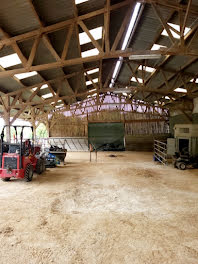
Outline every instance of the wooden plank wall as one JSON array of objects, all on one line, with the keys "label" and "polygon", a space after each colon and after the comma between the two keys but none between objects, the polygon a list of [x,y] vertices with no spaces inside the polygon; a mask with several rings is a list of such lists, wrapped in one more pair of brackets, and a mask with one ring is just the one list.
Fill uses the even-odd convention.
[{"label": "wooden plank wall", "polygon": [[[166,120],[159,116],[149,114],[137,113],[129,113],[123,114],[117,111],[111,111],[113,112],[105,111],[97,113],[88,116],[83,118],[59,116],[56,122],[50,131],[50,137],[88,137],[88,123],[91,122],[97,123],[98,122],[123,122],[125,125],[125,134],[126,150],[152,151],[154,138],[158,139],[163,138],[167,138],[169,131],[169,127]],[[53,122],[53,119],[50,121]]]}]

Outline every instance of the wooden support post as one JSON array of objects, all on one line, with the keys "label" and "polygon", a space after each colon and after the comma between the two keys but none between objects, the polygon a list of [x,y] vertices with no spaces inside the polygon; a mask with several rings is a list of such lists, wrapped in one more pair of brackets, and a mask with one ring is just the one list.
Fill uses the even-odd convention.
[{"label": "wooden support post", "polygon": [[36,119],[32,120],[32,123],[31,121],[33,128],[33,132],[34,140],[36,140],[36,120],[34,120]]},{"label": "wooden support post", "polygon": [[50,123],[48,118],[48,114],[46,117],[46,122],[45,122],[47,133],[47,137],[50,137]]},{"label": "wooden support post", "polygon": [[7,126],[5,132],[6,130],[6,141],[9,142],[10,142],[11,138],[10,129],[10,111],[8,110],[9,111],[4,111],[4,116],[3,117],[5,125]]},{"label": "wooden support post", "polygon": [[31,124],[33,127],[33,132],[34,140],[36,140],[36,117],[35,108],[31,108]]}]

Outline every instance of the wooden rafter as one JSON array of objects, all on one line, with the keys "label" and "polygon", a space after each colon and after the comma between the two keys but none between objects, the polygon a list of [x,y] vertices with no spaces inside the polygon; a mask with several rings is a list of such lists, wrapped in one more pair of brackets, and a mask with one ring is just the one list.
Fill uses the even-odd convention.
[{"label": "wooden rafter", "polygon": [[[74,23],[78,23],[78,21],[84,20],[97,16],[106,12],[106,9],[104,8],[97,10],[71,19],[60,22],[57,23],[49,26],[42,27],[38,29],[13,37],[6,39],[0,40],[0,45],[11,45],[11,43],[20,41],[24,41],[24,40],[33,38],[41,34],[49,33],[52,32],[57,31],[66,27]],[[131,0],[126,0],[122,2],[117,4],[111,5],[110,10],[115,10],[128,5],[131,4]]]},{"label": "wooden rafter", "polygon": [[65,42],[63,50],[61,57],[62,60],[66,60],[65,59],[67,55],[68,50],[71,38],[74,28],[74,24],[71,24],[69,28],[67,36]]},{"label": "wooden rafter", "polygon": [[[54,98],[50,98],[43,101],[37,101],[33,102],[31,101],[20,104],[14,107],[18,109],[19,109],[26,105],[27,106],[33,106],[40,107],[44,105],[48,105],[54,102]],[[96,92],[94,91],[85,91],[87,92],[83,92],[76,94],[68,95],[59,97],[60,100],[69,100],[76,97],[81,98],[81,97],[85,97],[89,95],[92,95]],[[180,98],[177,92],[172,91],[167,91],[155,89],[150,89],[150,88],[146,90],[146,92],[148,92],[155,93],[161,95],[171,95],[175,97],[176,98]],[[141,92],[145,92],[145,89],[144,87],[129,87],[129,89],[131,89],[132,94],[133,92],[133,91],[137,90]],[[100,90],[103,93],[109,92],[113,92],[116,90],[113,88],[114,89],[108,88]]]},{"label": "wooden rafter", "polygon": [[[16,49],[22,58],[23,68],[19,69],[11,70],[0,72],[0,77],[12,76],[18,73],[22,73],[30,71],[39,71],[56,68],[61,68],[72,65],[83,64],[87,62],[98,61],[102,62],[103,59],[126,57],[133,54],[142,54],[140,53],[152,54],[149,50],[145,51],[138,51],[134,52],[131,50],[124,51],[116,50],[124,31],[120,28],[116,38],[111,50],[110,45],[107,40],[109,36],[108,29],[105,29],[105,52],[103,53],[104,49],[99,44],[93,37],[83,21],[88,18],[96,16],[99,14],[104,14],[106,22],[110,17],[111,11],[123,6],[131,5],[131,1],[124,1],[115,5],[110,6],[110,0],[107,0],[107,5],[102,9],[80,16],[76,13],[74,18],[60,23],[45,27],[34,8],[33,8],[38,19],[40,27],[39,29],[23,34],[24,39],[21,39],[21,35],[12,38],[8,37],[0,40],[0,47],[6,45],[10,45]],[[73,31],[72,27],[80,25],[90,38],[95,47],[100,50],[100,54],[96,56],[92,56],[87,58],[81,58],[81,57],[69,60],[65,59],[67,55],[68,48],[66,42],[61,56],[60,58],[51,44],[47,35],[50,32],[56,31],[69,26],[69,33],[71,30],[69,41],[70,41]],[[158,11],[156,12],[161,18],[161,22],[173,44],[171,48],[163,51],[156,52],[166,56],[164,63],[173,55],[184,55],[197,56],[197,51],[191,51],[193,50],[186,51],[182,50],[180,44],[176,45],[171,31],[173,30],[176,34],[176,31],[171,28],[163,18],[159,12],[158,6],[163,5],[160,0],[154,0],[144,1],[141,2],[148,2],[153,5],[154,9]],[[40,36],[41,33],[46,46],[57,61],[52,63],[32,66],[38,45],[36,41]],[[22,54],[18,46],[17,41],[23,41],[30,38],[34,38],[35,40],[33,47],[28,60]],[[180,31],[182,37],[182,30],[184,33],[186,23],[188,16],[191,12],[190,5],[192,8],[192,3],[185,5],[178,5],[165,0],[166,4],[179,11],[182,12],[186,9],[185,17]],[[142,71],[144,83],[143,86],[139,83],[135,72],[132,72],[136,79],[141,92],[143,92],[142,88],[146,88],[145,91],[156,92],[155,89],[148,89],[148,84],[155,74],[145,80],[145,72]],[[21,102],[21,106],[18,106],[20,110],[24,107],[31,106],[31,105],[40,107],[49,104],[50,100],[45,100],[42,102],[32,102],[33,97],[30,101]],[[56,99],[67,99],[84,96],[83,93],[78,93],[72,90],[74,94],[71,96],[60,96],[60,90],[56,95]],[[20,97],[20,92],[17,92],[15,97],[10,105],[10,109],[15,108],[16,104]],[[168,87],[168,83],[171,78],[167,78],[162,68],[163,64],[162,64],[156,72],[162,71],[165,85]],[[197,25],[195,25],[192,32],[197,32]],[[51,86],[48,87],[55,96],[55,94]],[[100,68],[100,82],[102,78],[101,73],[102,65]],[[109,26],[109,22],[105,23],[105,27]],[[128,20],[125,18],[123,24]],[[101,92],[104,90],[101,85]],[[187,38],[183,36],[185,42]],[[170,88],[167,92],[172,92]],[[87,79],[91,80],[89,75]],[[65,82],[68,82],[67,77]],[[24,91],[27,89],[24,86]],[[31,0],[28,1],[32,4]],[[99,90],[97,86],[97,92]],[[188,35],[188,37],[192,35]]]},{"label": "wooden rafter", "polygon": [[101,47],[97,41],[97,40],[94,39],[94,38],[86,26],[83,21],[79,21],[78,23],[83,30],[88,36],[91,40],[92,43],[95,47],[96,48],[102,53],[103,53],[103,51]]},{"label": "wooden rafter", "polygon": [[[162,67],[171,57],[171,55],[167,55],[158,66],[158,69],[150,75],[150,77],[146,80],[146,84],[149,84],[157,73],[158,73],[160,67]],[[184,42],[185,42],[195,34],[196,34],[196,31],[198,27],[198,22],[196,22],[189,32],[184,37]],[[186,64],[188,65],[184,65],[180,70],[182,70],[186,67],[192,63],[196,60],[197,60],[197,56],[196,55]],[[171,48],[176,48],[176,46],[179,50],[180,44],[180,42],[176,43],[178,44],[173,44]],[[168,78],[168,82],[171,78],[175,77],[173,76],[170,78]],[[175,74],[176,75],[178,72]],[[184,53],[183,55],[185,55]]]},{"label": "wooden rafter", "polygon": [[124,32],[126,29],[127,23],[128,25],[131,17],[132,10],[134,6],[135,5],[131,5],[128,10],[126,16],[125,16],[118,32],[115,39],[111,49],[111,51],[115,51],[116,50],[119,43],[122,37]]},{"label": "wooden rafter", "polygon": [[[35,55],[39,40],[40,36],[36,39],[33,45],[29,58],[29,63],[28,61],[21,51],[17,43],[12,43],[11,45],[13,49],[17,54],[20,59],[21,60],[24,67],[27,68],[27,72],[29,66],[27,65],[31,65],[33,61]],[[12,78],[20,84],[23,88],[17,90],[17,92],[25,91],[25,86],[19,79],[14,76]],[[8,39],[9,37],[8,33],[3,30],[4,29],[0,28],[1,33],[3,34],[4,38]],[[39,76],[45,81],[45,79],[38,73]],[[49,89],[53,90],[52,89],[51,86],[49,84]],[[3,68],[2,69],[3,71],[7,71]],[[43,82],[44,85],[46,82]],[[12,96],[11,94],[8,95]],[[32,88],[34,88],[33,86]]]},{"label": "wooden rafter", "polygon": [[141,50],[133,51],[132,49],[122,50],[118,50],[113,52],[111,51],[108,53],[100,54],[88,57],[81,58],[77,58],[64,60],[60,62],[55,62],[44,64],[33,66],[31,66],[28,71],[26,68],[15,69],[13,70],[9,70],[2,72],[0,72],[0,78],[2,78],[15,75],[15,74],[28,72],[31,71],[42,71],[44,70],[57,68],[81,64],[89,62],[98,61],[101,59],[107,59],[123,57],[128,57],[132,55],[140,55],[144,54],[148,55],[153,54],[169,55],[170,56],[175,55],[196,56],[197,56],[197,52],[196,50],[185,53],[181,50],[174,48],[170,49],[156,50]]},{"label": "wooden rafter", "polygon": [[181,32],[181,37],[184,37],[184,33],[186,26],[187,21],[190,9],[192,2],[192,0],[188,0],[188,3],[185,15],[183,23],[183,26]]},{"label": "wooden rafter", "polygon": [[[187,5],[179,3],[182,1],[180,1],[178,2],[170,0],[138,0],[138,2],[151,4],[152,3],[153,3],[159,6],[163,6],[167,8],[169,8],[173,11],[184,11],[184,13],[187,9]],[[197,5],[191,5],[191,10],[190,8],[189,13],[196,15],[198,15],[198,9]]]},{"label": "wooden rafter", "polygon": [[106,0],[106,11],[104,15],[104,23],[105,39],[105,48],[106,52],[109,52],[110,50],[110,41],[109,37],[110,23],[110,15],[111,9],[110,11],[111,4],[110,0]]},{"label": "wooden rafter", "polygon": [[23,104],[21,108],[17,113],[12,119],[10,123],[12,125],[17,118],[24,112],[28,105],[28,103],[32,102],[32,100],[37,94],[40,89],[40,87],[38,87],[32,94],[28,99],[25,104]]},{"label": "wooden rafter", "polygon": [[175,42],[175,40],[173,36],[169,27],[165,21],[159,9],[157,8],[156,4],[151,4],[154,11],[156,15],[166,31],[168,35],[170,40],[171,40],[172,44],[176,43]]},{"label": "wooden rafter", "polygon": [[40,36],[36,38],[34,42],[31,50],[30,55],[26,64],[26,68],[29,69],[30,66],[32,66],[33,61],[36,54],[37,49],[40,41]]},{"label": "wooden rafter", "polygon": [[93,80],[91,76],[86,72],[86,75],[89,80],[89,82],[90,80],[94,88],[98,91],[99,88],[97,84],[93,82]]}]

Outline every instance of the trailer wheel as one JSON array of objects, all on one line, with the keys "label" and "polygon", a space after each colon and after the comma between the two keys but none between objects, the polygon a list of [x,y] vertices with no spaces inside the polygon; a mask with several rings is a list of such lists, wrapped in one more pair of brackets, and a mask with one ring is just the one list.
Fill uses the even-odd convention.
[{"label": "trailer wheel", "polygon": [[43,167],[42,160],[40,159],[37,160],[36,168],[36,172],[37,174],[41,174],[43,171]]},{"label": "trailer wheel", "polygon": [[42,160],[42,172],[45,172],[46,171],[45,160]]},{"label": "trailer wheel", "polygon": [[4,178],[2,178],[2,181],[6,182],[10,180],[10,178],[8,177]]},{"label": "trailer wheel", "polygon": [[174,164],[174,168],[177,168],[177,161],[175,161]]},{"label": "trailer wheel", "polygon": [[186,168],[186,164],[184,162],[180,162],[179,165],[179,169],[181,170],[185,170]]},{"label": "trailer wheel", "polygon": [[24,180],[27,182],[32,181],[33,175],[33,166],[30,164],[29,163],[26,167],[24,176]]}]

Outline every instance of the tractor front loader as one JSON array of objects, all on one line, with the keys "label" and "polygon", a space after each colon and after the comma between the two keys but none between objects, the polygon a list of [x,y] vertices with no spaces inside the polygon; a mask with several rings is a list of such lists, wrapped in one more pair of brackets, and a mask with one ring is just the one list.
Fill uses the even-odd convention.
[{"label": "tractor front loader", "polygon": [[[12,178],[18,178],[23,179],[28,182],[32,180],[34,171],[39,174],[45,171],[45,160],[39,157],[40,148],[34,146],[33,127],[29,126],[13,126],[15,131],[16,136],[13,143],[9,142],[4,142],[4,133],[6,126],[4,126],[1,135],[1,141],[0,164],[0,178],[4,181],[8,181]],[[24,128],[27,127],[31,129],[32,136],[32,140],[28,139],[23,141]],[[17,128],[21,129],[20,135],[20,139],[18,141]]]}]

